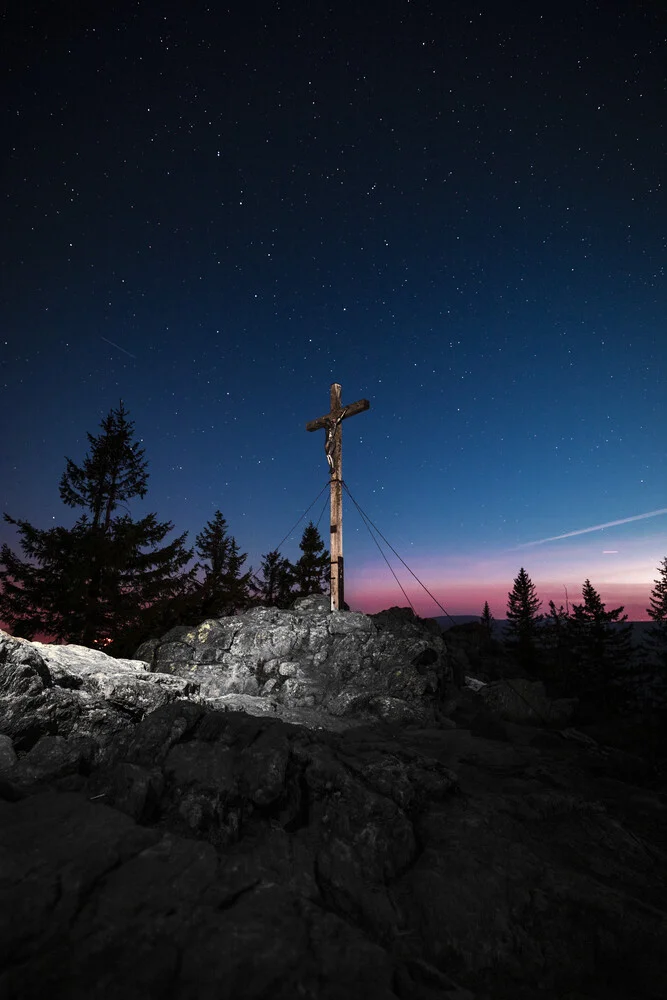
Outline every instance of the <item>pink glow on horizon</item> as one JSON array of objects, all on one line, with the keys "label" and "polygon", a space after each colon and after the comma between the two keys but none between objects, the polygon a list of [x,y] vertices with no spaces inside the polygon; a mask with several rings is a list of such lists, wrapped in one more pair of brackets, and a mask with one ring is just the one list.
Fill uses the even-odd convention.
[{"label": "pink glow on horizon", "polygon": [[[559,607],[566,604],[565,586],[570,607],[582,603],[582,586],[588,578],[609,611],[621,605],[631,621],[650,621],[646,612],[667,544],[666,534],[650,532],[641,537],[625,538],[622,528],[616,528],[613,539],[591,539],[590,535],[542,545],[535,550],[499,549],[480,553],[416,553],[410,561],[411,570],[451,615],[480,615],[485,601],[489,602],[493,616],[498,620],[506,618],[508,593],[522,565],[534,583],[545,614],[551,599]],[[355,563],[352,557],[346,566],[345,594],[350,607],[370,613],[392,606],[407,606],[408,602],[384,563],[377,561]],[[392,567],[418,613],[424,617],[436,617],[444,613],[404,566],[392,559]]]},{"label": "pink glow on horizon", "polygon": [[[428,586],[430,590],[450,615],[480,615],[485,601],[488,601],[493,616],[498,620],[505,619],[508,594],[512,584],[508,586],[494,582],[487,585],[475,583],[455,585],[445,584],[441,587]],[[649,621],[646,609],[649,605],[651,584],[602,584],[598,586],[593,583],[608,611],[622,605],[630,621]],[[346,586],[346,599],[351,608],[369,614],[394,606],[409,606],[405,597],[396,584],[389,586],[383,583],[372,586]],[[410,586],[401,581],[417,613],[422,617],[438,617],[445,613],[413,580]],[[547,614],[549,601],[553,600],[557,607],[566,603],[565,592],[561,583],[542,582],[535,580],[538,597],[542,600],[542,612]],[[582,603],[581,584],[570,584],[568,588],[569,606]]]}]

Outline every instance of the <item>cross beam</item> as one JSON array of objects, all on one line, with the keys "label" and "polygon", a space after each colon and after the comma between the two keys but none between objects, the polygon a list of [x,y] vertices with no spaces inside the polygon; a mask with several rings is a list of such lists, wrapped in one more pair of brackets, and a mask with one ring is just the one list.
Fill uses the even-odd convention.
[{"label": "cross beam", "polygon": [[330,472],[330,586],[331,610],[341,610],[344,606],[344,581],[343,558],[342,511],[342,420],[369,409],[371,404],[364,398],[342,407],[341,398],[341,384],[333,383],[330,388],[330,412],[306,424],[306,431],[325,430],[325,450]]}]

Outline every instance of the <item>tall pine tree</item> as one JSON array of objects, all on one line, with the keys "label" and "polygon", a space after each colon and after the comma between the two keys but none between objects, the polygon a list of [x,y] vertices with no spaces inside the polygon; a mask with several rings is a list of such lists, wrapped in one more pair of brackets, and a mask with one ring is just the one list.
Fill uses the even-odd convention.
[{"label": "tall pine tree", "polygon": [[630,682],[629,667],[631,656],[631,644],[632,624],[621,628],[615,627],[628,619],[628,615],[623,613],[623,606],[608,611],[600,596],[587,578],[582,589],[583,604],[574,604],[571,619],[573,654],[576,663],[577,679],[580,694],[585,698],[596,699],[607,708],[620,707],[624,699],[624,690]]},{"label": "tall pine tree", "polygon": [[570,615],[563,605],[557,608],[554,601],[549,600],[549,613],[544,616],[539,633],[539,644],[544,654],[546,671],[549,679],[555,682],[565,692],[568,686],[572,669],[572,625]]},{"label": "tall pine tree", "polygon": [[[110,574],[112,609],[110,630],[111,642],[106,651],[117,656],[132,656],[139,644],[149,637],[159,637],[180,620],[181,610],[188,605],[196,586],[196,565],[185,571],[183,566],[192,559],[193,551],[184,548],[187,531],[164,546],[158,547],[173,526],[171,522],[158,522],[155,514],[150,514],[135,523],[128,515],[113,521],[113,531],[109,541],[108,558],[110,567],[115,568],[116,584],[114,585],[114,573]],[[115,550],[115,565],[111,560]]]},{"label": "tall pine tree", "polygon": [[112,515],[118,506],[137,496],[143,499],[147,491],[147,464],[144,450],[132,442],[133,427],[121,401],[118,410],[112,410],[101,422],[103,434],[97,436],[87,433],[91,451],[81,466],[66,457],[66,469],[60,481],[60,495],[63,503],[72,508],[84,508],[90,512],[91,518],[89,523],[85,514],[79,523],[86,527],[89,546],[89,558],[83,561],[87,571],[87,580],[83,627],[81,637],[82,645],[91,645],[100,634],[102,619],[102,598],[103,577],[109,578]]},{"label": "tall pine tree", "polygon": [[88,435],[91,450],[80,467],[69,458],[60,485],[60,497],[67,506],[85,510],[71,530],[59,527],[43,530],[5,514],[6,520],[18,527],[21,547],[28,561],[21,560],[4,544],[0,556],[0,577],[3,587],[0,597],[0,617],[16,635],[31,638],[40,633],[67,642],[100,646],[117,655],[127,655],[128,645],[141,635],[150,612],[190,590],[193,584],[193,571],[186,573],[182,570],[193,554],[184,548],[186,532],[169,544],[159,547],[174,526],[169,522],[160,523],[153,513],[136,522],[126,513],[119,516],[116,512],[134,497],[145,497],[148,478],[143,450],[133,440],[133,426],[122,403],[101,421],[102,432],[99,436]]},{"label": "tall pine tree", "polygon": [[257,576],[253,577],[253,586],[256,601],[261,604],[282,608],[288,608],[294,599],[292,588],[294,581],[294,569],[289,560],[281,556],[278,550],[273,550],[262,557],[261,568],[261,577]]},{"label": "tall pine tree", "polygon": [[482,613],[480,619],[480,623],[485,631],[486,639],[491,640],[493,637],[493,633],[495,620],[491,613],[488,601],[485,601]]},{"label": "tall pine tree", "polygon": [[522,566],[514,583],[513,590],[508,593],[508,602],[506,614],[507,622],[505,637],[506,648],[514,655],[519,667],[532,674],[537,668],[539,659],[537,645],[540,623],[543,616],[538,612],[542,602],[537,597],[535,586]]},{"label": "tall pine tree", "polygon": [[249,589],[253,571],[241,572],[248,554],[242,554],[234,537],[229,534],[226,520],[218,509],[214,516],[196,537],[198,557],[207,561],[202,566],[205,575],[196,595],[194,607],[200,622],[208,618],[216,618],[231,614],[248,606],[250,599]]},{"label": "tall pine tree", "polygon": [[654,624],[648,631],[645,643],[647,651],[651,657],[659,666],[664,673],[665,684],[667,681],[667,556],[658,567],[659,578],[654,581],[654,586],[650,596],[650,607],[646,609],[648,615],[652,620]]},{"label": "tall pine tree", "polygon": [[22,520],[17,520],[5,513],[5,521],[18,527],[23,553],[29,560],[24,562],[4,543],[0,552],[0,621],[14,635],[29,639],[39,636],[67,641],[73,636],[80,642],[86,619],[86,596],[88,588],[86,573],[90,536],[84,518],[71,529],[56,527],[43,531]]},{"label": "tall pine tree", "polygon": [[303,554],[294,566],[294,582],[296,589],[295,598],[311,594],[328,593],[329,589],[330,569],[330,558],[329,553],[326,549],[316,526],[311,520],[304,530],[301,541],[299,546]]},{"label": "tall pine tree", "polygon": [[650,595],[650,606],[645,610],[653,623],[646,633],[640,648],[641,658],[636,670],[635,692],[637,705],[652,721],[652,725],[657,725],[665,735],[664,714],[667,709],[667,557],[658,566],[659,578],[654,580],[654,586]]}]

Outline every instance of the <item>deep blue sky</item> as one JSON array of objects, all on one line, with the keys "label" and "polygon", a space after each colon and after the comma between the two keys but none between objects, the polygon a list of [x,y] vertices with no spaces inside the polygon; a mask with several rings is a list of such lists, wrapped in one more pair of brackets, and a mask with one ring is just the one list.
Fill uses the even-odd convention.
[{"label": "deep blue sky", "polygon": [[[149,497],[131,509],[137,516],[151,509],[193,538],[218,507],[254,568],[328,481],[322,434],[306,434],[305,423],[328,411],[329,383],[342,382],[344,403],[367,397],[372,409],[344,422],[344,476],[353,494],[399,553],[452,613],[478,612],[485,598],[500,618],[516,572],[524,564],[544,599],[576,599],[587,576],[607,600],[641,618],[659,562],[667,553],[667,287],[666,283],[667,13],[662,3],[568,3],[370,2],[351,5],[301,2],[205,4],[19,4],[4,22],[9,41],[2,71],[4,172],[1,227],[2,509],[41,527],[74,522],[57,493],[66,455],[80,463],[103,416],[123,398],[149,459]],[[345,514],[346,596],[352,606],[369,610],[405,601],[349,502]],[[402,570],[399,575],[422,614],[441,614]],[[585,529],[657,511],[661,513],[593,532]],[[0,539],[18,547],[15,530],[3,522]],[[295,558],[303,523],[283,549]]]}]

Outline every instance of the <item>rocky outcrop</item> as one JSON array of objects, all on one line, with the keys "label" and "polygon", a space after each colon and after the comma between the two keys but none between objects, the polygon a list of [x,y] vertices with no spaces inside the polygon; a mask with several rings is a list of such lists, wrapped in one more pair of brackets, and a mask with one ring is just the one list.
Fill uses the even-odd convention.
[{"label": "rocky outcrop", "polygon": [[179,698],[225,710],[242,710],[255,715],[271,714],[312,727],[340,730],[363,718],[430,723],[436,718],[451,676],[439,630],[398,609],[373,617],[348,613],[332,614],[319,596],[303,599],[291,613],[261,608],[247,614],[204,623],[198,629],[174,629],[161,641],[154,640],[138,651],[147,658],[116,659],[88,647],[31,642],[0,632],[0,732],[10,737],[18,750],[29,750],[42,735],[92,739],[106,745],[130,723]]},{"label": "rocky outcrop", "polygon": [[131,721],[138,721],[147,713],[177,699],[197,694],[197,686],[187,679],[149,672],[146,664],[131,660],[114,659],[99,651],[77,645],[58,645],[33,642],[11,636],[0,629],[0,731],[12,739],[17,749],[29,749],[41,735],[58,734],[63,737],[90,736],[103,743],[110,740]]},{"label": "rocky outcrop", "polygon": [[[445,729],[375,724],[332,734],[242,713],[212,711],[191,701],[175,701],[122,728],[96,755],[93,740],[55,734],[40,738],[27,753],[3,743],[0,769],[0,995],[7,1000],[153,998],[168,1000],[292,1000],[295,996],[319,1000],[562,1000],[654,1000],[667,994],[665,962],[667,859],[662,838],[667,804],[649,768],[621,775],[611,753],[592,739],[504,722],[503,742],[474,736],[469,728]],[[458,712],[462,726],[479,707],[478,695],[464,690]]]},{"label": "rocky outcrop", "polygon": [[[398,608],[359,622],[356,616],[337,617],[313,600],[273,619],[271,611],[211,625],[194,644],[187,629],[153,646],[149,662],[115,660],[91,649],[30,643],[0,633],[0,996],[9,1000],[138,998],[242,1000],[351,1000],[524,1000],[575,997],[586,1000],[656,1000],[667,993],[665,964],[667,861],[663,840],[667,801],[660,771],[640,754],[612,748],[573,728],[554,729],[552,705],[532,682],[467,683],[453,690],[440,635]],[[419,699],[440,718],[439,726],[387,723],[373,704],[419,706]],[[336,716],[350,664],[349,686],[362,697]],[[265,693],[244,684],[283,678]],[[222,686],[225,676],[241,682],[236,692]],[[326,653],[315,665],[317,634]],[[284,721],[290,712],[306,726]],[[251,664],[243,674],[242,648]]]},{"label": "rocky outcrop", "polygon": [[268,699],[280,710],[314,709],[335,717],[374,717],[389,721],[433,722],[454,683],[454,673],[440,629],[434,622],[417,618],[409,609],[391,609],[376,615],[330,611],[329,599],[318,595],[298,600],[292,609],[256,608],[236,616],[206,621],[196,628],[175,627],[159,640],[151,640],[140,647],[136,658],[148,661],[150,669],[198,683],[202,698],[210,702],[223,696],[238,695]]}]

